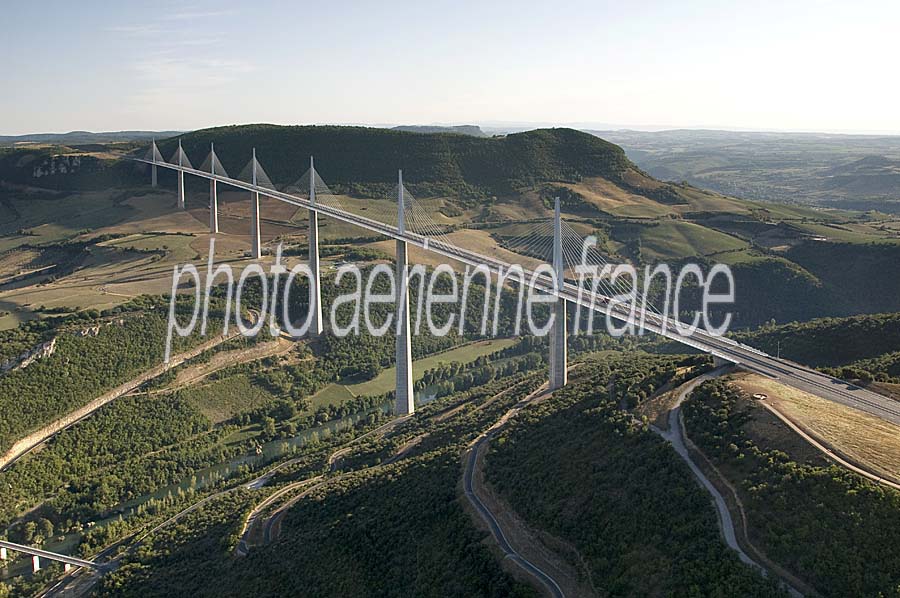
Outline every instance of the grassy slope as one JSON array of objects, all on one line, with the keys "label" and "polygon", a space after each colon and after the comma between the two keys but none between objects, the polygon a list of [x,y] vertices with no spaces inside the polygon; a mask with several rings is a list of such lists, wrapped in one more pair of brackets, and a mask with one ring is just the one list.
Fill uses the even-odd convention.
[{"label": "grassy slope", "polygon": [[[772,405],[819,441],[830,447],[852,462],[891,480],[900,480],[900,427],[863,412],[786,386],[763,376],[754,374],[736,376],[733,383],[749,396],[759,393],[767,395],[766,402]],[[754,413],[753,419],[758,419],[758,414]]]},{"label": "grassy slope", "polygon": [[214,423],[219,423],[228,419],[236,413],[256,407],[272,400],[275,396],[265,389],[251,383],[247,375],[242,374],[237,375],[192,387],[182,393],[188,403]]}]

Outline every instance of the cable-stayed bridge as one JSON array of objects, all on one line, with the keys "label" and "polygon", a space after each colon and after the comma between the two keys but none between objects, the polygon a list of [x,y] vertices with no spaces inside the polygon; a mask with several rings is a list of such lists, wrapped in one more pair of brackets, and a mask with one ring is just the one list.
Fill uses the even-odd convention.
[{"label": "cable-stayed bridge", "polygon": [[401,172],[398,178],[395,209],[368,212],[365,216],[351,212],[317,174],[311,157],[309,170],[297,181],[279,191],[267,176],[254,151],[249,163],[236,178],[229,177],[213,148],[199,168],[192,165],[180,144],[171,159],[165,161],[154,141],[146,156],[135,160],[150,165],[153,186],[157,183],[157,168],[166,168],[177,173],[177,206],[185,209],[184,174],[210,180],[210,233],[218,233],[217,184],[222,184],[249,192],[252,257],[261,258],[259,197],[267,197],[309,210],[309,267],[314,276],[310,283],[311,334],[320,334],[323,329],[321,303],[318,232],[318,216],[328,216],[397,241],[396,277],[399,297],[397,312],[397,414],[414,412],[408,298],[408,249],[411,245],[496,276],[498,281],[527,284],[556,298],[553,307],[556,316],[550,331],[550,389],[566,385],[566,305],[573,305],[579,312],[596,312],[660,335],[713,356],[719,362],[730,362],[790,385],[900,425],[900,405],[893,400],[816,371],[700,329],[693,330],[667,313],[668,307],[661,312],[645,301],[622,300],[629,292],[612,279],[594,279],[591,288],[568,280],[579,266],[604,266],[607,262],[597,250],[585,249],[584,239],[561,219],[558,201],[553,220],[541,222],[507,242],[515,261],[486,256],[451,241],[452,227],[435,222],[428,211],[403,185]]}]

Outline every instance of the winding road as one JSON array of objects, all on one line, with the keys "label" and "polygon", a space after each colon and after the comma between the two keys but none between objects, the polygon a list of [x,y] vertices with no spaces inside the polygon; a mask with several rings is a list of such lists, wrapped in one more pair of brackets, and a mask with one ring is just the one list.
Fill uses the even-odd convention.
[{"label": "winding road", "polygon": [[[236,556],[246,556],[249,552],[251,544],[251,537],[264,512],[281,498],[295,490],[311,484],[311,486],[279,507],[266,519],[261,523],[262,529],[263,543],[268,544],[277,536],[280,529],[280,523],[288,509],[300,499],[322,485],[339,477],[323,474],[288,484],[263,500],[251,511],[240,533],[240,539],[235,550]],[[378,427],[352,439],[330,454],[327,461],[328,474],[334,474],[337,470],[340,459],[358,442],[376,434],[383,434],[411,416],[402,416],[391,420]],[[245,487],[255,489],[263,487],[276,471],[297,461],[297,459],[292,459],[281,464],[270,470],[265,474],[246,484]]]},{"label": "winding road", "polygon": [[721,531],[728,546],[737,552],[742,562],[762,570],[765,569],[747,554],[738,543],[733,520],[724,497],[690,456],[685,441],[686,435],[681,414],[682,403],[697,386],[724,373],[726,368],[721,368],[697,377],[681,387],[676,401],[668,416],[668,430],[663,430],[655,426],[651,425],[652,430],[671,443],[677,454],[684,460],[700,483],[714,499]]},{"label": "winding road", "polygon": [[[668,415],[668,430],[663,430],[651,424],[650,429],[669,442],[676,452],[688,466],[702,487],[712,496],[716,509],[719,526],[726,544],[737,553],[740,560],[746,564],[757,569],[766,577],[769,573],[766,568],[747,554],[738,541],[735,524],[725,498],[692,458],[687,447],[687,436],[681,411],[682,404],[698,385],[727,373],[732,366],[724,366],[703,374],[681,386],[675,403]],[[782,579],[782,584],[792,596],[803,597],[802,593]]]},{"label": "winding road", "polygon": [[506,556],[521,568],[540,582],[554,598],[564,598],[565,594],[558,583],[550,575],[516,551],[510,543],[499,521],[486,505],[484,498],[479,495],[473,482],[479,459],[483,459],[491,440],[510,418],[514,416],[529,404],[545,395],[547,388],[545,384],[517,403],[500,418],[496,423],[483,433],[470,445],[464,457],[463,487],[465,496],[487,525],[497,543]]}]

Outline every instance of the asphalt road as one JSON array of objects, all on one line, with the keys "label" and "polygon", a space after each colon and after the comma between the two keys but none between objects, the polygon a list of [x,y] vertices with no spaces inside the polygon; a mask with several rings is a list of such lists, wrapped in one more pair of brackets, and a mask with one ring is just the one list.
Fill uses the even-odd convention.
[{"label": "asphalt road", "polygon": [[[724,539],[729,548],[735,551],[742,562],[759,570],[763,575],[768,576],[768,570],[746,553],[737,541],[735,524],[724,497],[691,457],[686,445],[686,433],[681,412],[682,404],[687,397],[699,384],[723,374],[725,368],[719,368],[698,377],[682,386],[673,408],[668,415],[668,430],[663,430],[651,425],[652,430],[671,443],[676,452],[688,466],[700,484],[712,497],[716,508],[719,525]],[[801,593],[782,580],[785,589],[794,597],[803,597]]]},{"label": "asphalt road", "polygon": [[533,563],[527,560],[512,547],[505,535],[498,521],[474,490],[473,479],[479,452],[486,449],[490,440],[510,415],[518,411],[540,393],[536,392],[512,408],[502,420],[479,438],[470,448],[465,464],[463,476],[464,494],[486,523],[499,546],[506,556],[528,573],[537,579],[549,592],[555,598],[564,598],[564,593],[556,581],[549,575]]},{"label": "asphalt road", "polygon": [[727,545],[738,553],[739,558],[746,564],[762,569],[763,567],[746,554],[737,541],[733,519],[723,496],[692,459],[687,449],[681,417],[681,411],[682,403],[695,387],[707,380],[717,377],[721,372],[717,370],[697,377],[683,386],[678,395],[675,405],[668,415],[668,430],[661,430],[655,426],[651,426],[652,430],[671,443],[675,451],[686,463],[703,488],[713,497],[717,511],[720,528]]},{"label": "asphalt road", "polygon": [[464,478],[464,488],[465,494],[470,503],[474,506],[489,527],[492,534],[506,557],[517,563],[520,567],[539,580],[541,584],[545,586],[552,596],[559,598],[564,598],[564,593],[555,580],[535,565],[520,555],[509,543],[496,518],[475,493],[472,486],[472,478],[479,449],[483,444],[488,442],[488,437],[483,437],[472,448],[466,463]]}]

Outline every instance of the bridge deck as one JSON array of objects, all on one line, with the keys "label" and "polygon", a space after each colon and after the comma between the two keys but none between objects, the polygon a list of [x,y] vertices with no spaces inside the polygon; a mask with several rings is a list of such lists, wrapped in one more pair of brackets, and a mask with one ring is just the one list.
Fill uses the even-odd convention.
[{"label": "bridge deck", "polygon": [[28,554],[55,561],[61,562],[75,566],[98,569],[102,565],[87,560],[60,554],[36,548],[5,541],[0,541],[0,546],[11,551]]}]

